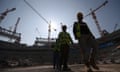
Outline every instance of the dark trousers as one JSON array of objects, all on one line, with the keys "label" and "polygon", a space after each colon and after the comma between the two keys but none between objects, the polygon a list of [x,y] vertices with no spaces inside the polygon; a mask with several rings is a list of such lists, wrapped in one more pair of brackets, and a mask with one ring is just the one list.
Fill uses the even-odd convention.
[{"label": "dark trousers", "polygon": [[58,51],[54,51],[53,54],[53,65],[54,69],[57,68],[58,69],[60,65],[60,52]]},{"label": "dark trousers", "polygon": [[66,45],[61,45],[61,50],[60,54],[61,52],[60,56],[61,54],[60,59],[60,68],[61,68],[63,64],[63,68],[68,68],[68,64],[67,66],[68,61],[69,51],[69,45],[64,44]]},{"label": "dark trousers", "polygon": [[97,41],[92,37],[94,36],[88,35],[81,35],[81,38],[79,40],[80,49],[81,53],[81,61],[85,63],[94,63],[95,64],[97,54],[98,48],[98,46]]}]

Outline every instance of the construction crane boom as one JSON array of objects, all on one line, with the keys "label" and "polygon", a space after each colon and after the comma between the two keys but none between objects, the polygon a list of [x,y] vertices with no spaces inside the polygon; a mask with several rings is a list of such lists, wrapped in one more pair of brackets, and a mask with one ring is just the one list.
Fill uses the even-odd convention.
[{"label": "construction crane boom", "polygon": [[[86,15],[84,16],[86,17],[92,14],[92,12],[95,12],[104,6],[109,2],[106,0],[104,3],[97,8],[93,10],[89,13]],[[91,9],[90,8],[90,10],[91,10]]]},{"label": "construction crane boom", "polygon": [[90,10],[91,12],[84,17],[86,17],[90,15],[92,15],[93,20],[94,20],[98,30],[102,38],[103,35],[104,37],[104,35],[101,28],[96,16],[95,12],[104,6],[109,2],[107,1],[104,2],[104,3],[97,8],[93,10],[91,8]]},{"label": "construction crane boom", "polygon": [[8,13],[16,10],[16,8],[11,8],[13,9],[8,9],[2,13],[0,15],[0,22],[4,19],[7,14]]},{"label": "construction crane boom", "polygon": [[32,5],[25,0],[24,1],[35,13],[39,16],[48,24],[50,23],[38,12],[35,8],[34,9]]},{"label": "construction crane boom", "polygon": [[[50,44],[50,40],[51,30],[51,22],[49,23],[38,11],[29,3],[25,0],[24,1],[33,11],[45,21],[48,25],[48,43]],[[49,46],[50,46],[50,45],[49,45]]]},{"label": "construction crane boom", "polygon": [[104,6],[109,2],[107,1],[104,2],[104,3],[97,8],[93,10],[94,12],[98,10]]}]

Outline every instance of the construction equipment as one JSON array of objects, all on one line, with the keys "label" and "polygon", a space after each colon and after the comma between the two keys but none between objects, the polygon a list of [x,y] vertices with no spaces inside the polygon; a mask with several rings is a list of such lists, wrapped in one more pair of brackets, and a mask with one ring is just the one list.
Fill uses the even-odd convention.
[{"label": "construction equipment", "polygon": [[103,35],[104,37],[104,35],[101,28],[96,16],[95,12],[104,6],[109,2],[107,1],[104,2],[104,3],[97,8],[93,10],[91,8],[90,10],[91,12],[84,17],[86,17],[90,15],[92,15],[92,17],[94,20],[99,32],[102,38]]},{"label": "construction equipment", "polygon": [[20,17],[18,17],[18,18],[13,31],[13,34],[16,33],[17,27],[19,23],[20,19]]},{"label": "construction equipment", "polygon": [[50,41],[51,29],[51,22],[49,23],[38,11],[29,3],[25,0],[24,1],[33,11],[45,21],[48,25],[48,42],[50,46]]},{"label": "construction equipment", "polygon": [[115,31],[118,25],[119,24],[115,24],[113,32]]},{"label": "construction equipment", "polygon": [[[11,28],[10,30],[0,27],[0,35],[3,36],[10,38],[10,40],[15,39],[15,42],[19,43],[21,38],[21,34],[20,33],[16,33],[17,26],[20,19],[19,17],[18,20],[16,24],[15,25],[14,31],[11,31]],[[16,8],[11,8],[13,9],[8,9],[2,13],[0,15],[0,22],[3,20],[8,13],[16,10]]]},{"label": "construction equipment", "polygon": [[5,17],[7,14],[8,13],[16,10],[16,8],[11,8],[13,9],[8,9],[2,13],[0,15],[0,24],[1,22]]},{"label": "construction equipment", "polygon": [[[13,37],[16,33],[17,27],[19,23],[20,19],[20,17],[18,17],[18,18],[13,31],[12,30],[12,35]],[[18,43],[20,42],[20,39],[16,39],[15,42]],[[13,38],[11,36],[9,40],[11,42]]]}]

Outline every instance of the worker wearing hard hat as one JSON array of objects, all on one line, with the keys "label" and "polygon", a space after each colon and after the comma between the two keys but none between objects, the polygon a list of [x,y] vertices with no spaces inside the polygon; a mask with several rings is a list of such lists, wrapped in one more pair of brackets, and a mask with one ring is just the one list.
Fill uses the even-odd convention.
[{"label": "worker wearing hard hat", "polygon": [[81,62],[84,61],[85,65],[89,68],[87,69],[91,69],[90,66],[91,66],[96,69],[98,70],[99,68],[96,64],[96,58],[95,60],[96,56],[98,47],[97,48],[97,43],[94,37],[88,27],[86,23],[84,22],[83,21],[83,15],[80,11],[77,15],[77,19],[78,21],[74,23],[73,28],[73,33],[76,40],[78,40],[79,46],[80,44],[81,58]]},{"label": "worker wearing hard hat", "polygon": [[[58,38],[59,38],[60,46],[60,54],[61,52],[60,61],[60,70],[67,71],[71,70],[70,69],[70,67],[69,69],[67,63],[68,61],[69,52],[69,48],[70,46],[68,45],[73,44],[73,42],[71,38],[69,33],[67,32],[66,31],[67,27],[68,26],[64,25],[62,27],[62,32],[60,32]],[[62,66],[63,64],[63,68]]]}]

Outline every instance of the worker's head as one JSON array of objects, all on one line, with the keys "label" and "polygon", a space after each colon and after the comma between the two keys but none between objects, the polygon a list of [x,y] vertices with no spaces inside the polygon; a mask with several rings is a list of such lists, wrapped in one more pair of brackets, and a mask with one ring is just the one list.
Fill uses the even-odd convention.
[{"label": "worker's head", "polygon": [[82,12],[78,12],[77,15],[78,22],[79,20],[80,22],[83,18],[83,13]]},{"label": "worker's head", "polygon": [[67,27],[68,26],[64,25],[63,24],[62,29],[65,33],[67,28]]}]

